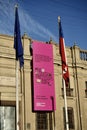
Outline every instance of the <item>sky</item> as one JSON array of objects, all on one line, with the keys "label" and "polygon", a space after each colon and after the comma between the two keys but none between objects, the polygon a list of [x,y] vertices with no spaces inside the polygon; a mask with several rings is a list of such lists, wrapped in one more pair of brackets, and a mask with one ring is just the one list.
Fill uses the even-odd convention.
[{"label": "sky", "polygon": [[87,7],[87,0],[44,0],[0,0],[0,34],[4,34],[14,36],[14,30],[15,12],[15,4],[18,4],[18,9],[20,25],[21,34],[22,36],[25,32],[32,40],[35,40],[47,42],[52,38],[52,40],[58,44],[59,42],[59,35],[58,20],[58,16],[62,17],[61,18],[61,20],[63,31],[65,41],[65,45],[71,47],[75,44],[82,49],[83,49],[87,50]]}]

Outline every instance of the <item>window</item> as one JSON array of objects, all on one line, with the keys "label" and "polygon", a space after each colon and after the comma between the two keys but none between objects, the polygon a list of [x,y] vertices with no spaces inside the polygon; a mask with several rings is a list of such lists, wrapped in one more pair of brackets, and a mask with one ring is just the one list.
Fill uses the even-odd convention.
[{"label": "window", "polygon": [[36,130],[47,130],[48,128],[47,114],[48,113],[42,112],[37,112],[36,115]]},{"label": "window", "polygon": [[85,83],[85,96],[87,99],[87,80]]},{"label": "window", "polygon": [[[73,108],[72,107],[68,107],[67,112],[68,110],[68,117],[69,127],[70,129],[74,129],[74,115]],[[65,121],[66,117],[65,119],[65,109],[63,107],[63,111],[64,121],[64,126],[66,129]]]},{"label": "window", "polygon": [[[66,88],[66,96],[73,96],[73,88]],[[64,96],[64,89],[62,87],[62,96]]]},{"label": "window", "polygon": [[50,112],[49,115],[49,130],[53,130],[53,123],[52,120],[53,122],[52,117],[52,112]]},{"label": "window", "polygon": [[15,130],[16,129],[15,126],[15,110],[16,112],[15,107],[9,106],[0,106],[0,130]]}]

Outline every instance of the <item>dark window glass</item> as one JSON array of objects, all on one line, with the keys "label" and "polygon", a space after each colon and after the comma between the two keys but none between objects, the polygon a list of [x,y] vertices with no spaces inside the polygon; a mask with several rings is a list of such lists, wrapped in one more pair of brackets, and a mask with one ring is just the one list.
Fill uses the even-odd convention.
[{"label": "dark window glass", "polygon": [[[68,106],[67,112],[68,110],[68,117],[69,127],[70,129],[74,129],[74,115],[73,108],[69,107]],[[66,124],[65,126],[66,122],[65,118],[66,120],[65,115],[65,109],[63,107],[63,111],[64,121],[64,126],[66,129]]]},{"label": "dark window glass", "polygon": [[[73,88],[66,88],[66,96],[73,96]],[[64,89],[62,87],[62,94],[64,98]]]},{"label": "dark window glass", "polygon": [[47,115],[47,113],[43,112],[37,112],[36,115],[36,130],[47,130],[48,128]]}]

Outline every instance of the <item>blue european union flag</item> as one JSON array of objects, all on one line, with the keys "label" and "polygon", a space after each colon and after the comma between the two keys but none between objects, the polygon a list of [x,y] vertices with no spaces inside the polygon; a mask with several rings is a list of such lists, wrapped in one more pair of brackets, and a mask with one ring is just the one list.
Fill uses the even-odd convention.
[{"label": "blue european union flag", "polygon": [[19,60],[20,64],[20,66],[21,68],[24,64],[23,53],[23,49],[21,40],[20,27],[19,19],[18,12],[18,8],[16,5],[15,10],[15,21],[14,34],[14,47],[16,51],[16,60]]}]

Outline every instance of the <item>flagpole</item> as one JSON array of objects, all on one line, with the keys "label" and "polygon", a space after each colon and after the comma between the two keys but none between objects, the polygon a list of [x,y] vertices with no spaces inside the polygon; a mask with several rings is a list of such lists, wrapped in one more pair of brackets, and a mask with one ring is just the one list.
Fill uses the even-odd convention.
[{"label": "flagpole", "polygon": [[66,90],[65,80],[63,78],[63,82],[64,94],[64,100],[65,112],[65,119],[66,123],[65,121],[66,129],[67,130],[69,130],[69,125],[68,118],[67,105]]},{"label": "flagpole", "polygon": [[65,120],[66,130],[69,130],[68,114],[67,109],[67,104],[66,91],[66,87],[69,87],[69,75],[67,61],[66,57],[65,44],[64,39],[63,32],[61,24],[60,16],[58,16],[59,30],[59,49],[61,57],[62,63],[62,72],[63,80],[62,84],[63,82],[64,96],[64,104],[65,108],[64,106],[65,110],[64,108],[65,112]]},{"label": "flagpole", "polygon": [[[18,50],[16,50],[16,129],[19,130],[19,96],[18,85],[19,81],[18,79],[18,75],[19,71],[18,73],[19,67],[19,63],[17,55],[18,51],[17,53]],[[17,3],[15,6],[15,13],[16,11],[16,10],[18,7]],[[18,47],[17,42],[16,44],[17,48],[14,49],[17,49]],[[17,35],[14,35],[14,39],[16,36]],[[16,15],[15,18],[16,20]],[[15,25],[16,27],[16,22]]]},{"label": "flagpole", "polygon": [[16,3],[15,8],[15,19],[14,34],[14,47],[16,54],[16,126],[17,128],[15,129],[19,130],[19,123],[20,125],[19,118],[19,88],[18,90],[19,86],[18,88],[19,81],[18,79],[20,78],[18,76],[19,72],[19,61],[20,63],[20,69],[24,64],[23,53],[23,49],[21,39],[20,26],[18,12],[18,6]]},{"label": "flagpole", "polygon": [[18,80],[19,82],[18,77],[18,72],[19,64],[17,59],[16,61],[16,124],[17,130],[19,130],[19,97],[18,84]]}]

